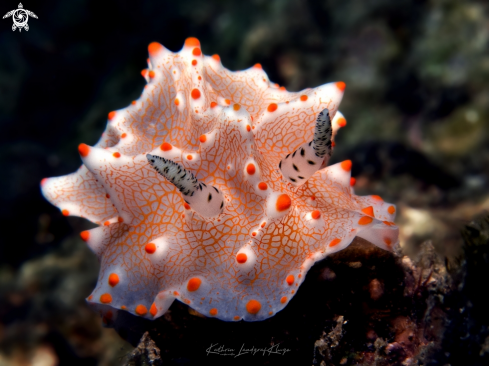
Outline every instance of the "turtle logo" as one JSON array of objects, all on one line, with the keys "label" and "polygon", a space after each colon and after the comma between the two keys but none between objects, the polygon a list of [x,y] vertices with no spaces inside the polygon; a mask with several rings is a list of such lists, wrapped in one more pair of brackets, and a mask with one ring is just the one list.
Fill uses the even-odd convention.
[{"label": "turtle logo", "polygon": [[23,27],[27,32],[29,29],[29,27],[27,23],[28,21],[29,16],[30,16],[37,19],[38,17],[32,12],[28,10],[23,9],[23,5],[19,2],[18,8],[9,12],[5,15],[4,14],[3,19],[12,16],[14,24],[13,23],[12,30],[14,31],[18,28],[20,33],[22,29]]}]

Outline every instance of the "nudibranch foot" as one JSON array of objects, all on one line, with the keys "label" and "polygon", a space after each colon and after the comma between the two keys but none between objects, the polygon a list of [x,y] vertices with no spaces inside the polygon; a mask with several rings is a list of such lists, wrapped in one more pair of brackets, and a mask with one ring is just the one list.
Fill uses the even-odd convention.
[{"label": "nudibranch foot", "polygon": [[218,56],[204,56],[198,39],[188,38],[181,52],[173,53],[157,43],[150,44],[148,69],[142,73],[147,82],[140,98],[126,108],[109,113],[107,128],[99,142],[92,147],[81,143],[78,149],[84,165],[75,173],[41,181],[43,195],[66,215],[78,215],[97,223],[99,227],[81,233],[81,237],[100,259],[101,267],[96,287],[87,299],[90,304],[103,310],[105,321],[109,323],[120,309],[148,319],[154,319],[164,314],[176,298],[204,315],[227,321],[255,321],[267,319],[283,309],[297,292],[309,269],[315,262],[349,245],[357,235],[389,251],[398,243],[398,230],[394,223],[396,207],[377,196],[357,197],[351,185],[351,160],[326,167],[334,146],[334,136],[347,122],[337,110],[345,89],[344,82],[335,82],[299,92],[289,92],[272,83],[261,67],[255,66],[243,71],[231,72],[223,67]]}]

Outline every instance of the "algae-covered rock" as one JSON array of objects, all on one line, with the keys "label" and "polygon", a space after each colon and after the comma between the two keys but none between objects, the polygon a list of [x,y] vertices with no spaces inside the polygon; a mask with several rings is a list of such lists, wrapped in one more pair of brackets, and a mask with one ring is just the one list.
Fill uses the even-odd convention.
[{"label": "algae-covered rock", "polygon": [[163,364],[160,355],[160,351],[154,342],[150,337],[148,332],[143,334],[143,335],[136,349],[132,351],[127,360],[126,366],[158,366]]}]

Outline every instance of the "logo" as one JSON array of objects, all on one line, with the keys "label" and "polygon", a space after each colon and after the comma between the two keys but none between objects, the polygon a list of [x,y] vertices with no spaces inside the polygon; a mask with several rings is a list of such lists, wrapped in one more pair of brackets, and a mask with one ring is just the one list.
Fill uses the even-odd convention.
[{"label": "logo", "polygon": [[5,15],[4,14],[3,19],[12,16],[14,25],[13,23],[12,30],[14,31],[18,28],[20,33],[22,29],[23,27],[27,32],[29,29],[29,27],[27,23],[28,21],[29,16],[30,16],[37,19],[38,17],[32,12],[23,8],[23,4],[19,3],[18,8],[9,12]]}]

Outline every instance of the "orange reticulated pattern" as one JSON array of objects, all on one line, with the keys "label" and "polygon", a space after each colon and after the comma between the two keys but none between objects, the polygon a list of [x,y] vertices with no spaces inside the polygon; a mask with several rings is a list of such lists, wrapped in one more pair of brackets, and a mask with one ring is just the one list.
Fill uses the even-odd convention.
[{"label": "orange reticulated pattern", "polygon": [[[148,73],[144,73],[147,83],[140,98],[125,108],[112,113],[103,136],[95,146],[82,149],[83,166],[74,174],[42,180],[41,188],[45,197],[65,214],[81,216],[101,226],[86,232],[83,238],[100,259],[101,265],[97,286],[88,298],[88,302],[127,311],[151,320],[163,315],[176,298],[199,312],[228,321],[244,320],[249,321],[263,320],[283,309],[294,295],[290,285],[300,286],[314,262],[349,245],[357,235],[388,251],[398,242],[398,228],[393,224],[396,208],[375,196],[357,197],[350,184],[350,171],[339,164],[320,169],[300,187],[295,188],[283,180],[278,165],[281,159],[312,139],[318,113],[327,107],[333,119],[343,95],[344,83],[331,83],[296,93],[289,92],[270,82],[262,68],[254,67],[234,73],[223,67],[219,58],[202,55],[199,41],[191,37],[179,53],[172,53],[161,45],[152,43],[149,50]],[[216,187],[224,196],[223,212],[215,217],[203,217],[186,203],[178,189],[152,168],[145,156],[149,153],[179,163],[203,183]]]}]

